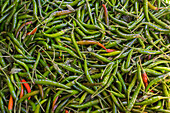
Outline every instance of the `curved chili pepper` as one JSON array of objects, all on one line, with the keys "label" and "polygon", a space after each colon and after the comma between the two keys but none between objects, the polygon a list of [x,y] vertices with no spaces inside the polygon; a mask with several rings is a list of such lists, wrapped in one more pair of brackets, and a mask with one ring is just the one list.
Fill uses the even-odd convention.
[{"label": "curved chili pepper", "polygon": [[[26,83],[26,82],[23,78],[21,82],[23,82],[23,83],[26,88],[28,93],[32,92],[31,91],[31,89],[28,83]],[[28,99],[29,101],[31,97],[29,97]]]},{"label": "curved chili pepper", "polygon": [[8,105],[8,110],[12,110],[13,106],[13,98],[11,94],[10,97]]}]

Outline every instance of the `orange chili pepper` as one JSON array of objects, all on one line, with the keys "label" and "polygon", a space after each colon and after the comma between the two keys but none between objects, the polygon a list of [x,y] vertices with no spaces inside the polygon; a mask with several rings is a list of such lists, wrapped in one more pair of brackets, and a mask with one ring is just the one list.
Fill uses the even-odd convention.
[{"label": "orange chili pepper", "polygon": [[24,88],[22,82],[21,84],[21,90],[20,95],[20,99],[23,97],[24,93]]},{"label": "orange chili pepper", "polygon": [[34,28],[34,30],[30,32],[29,32],[25,35],[31,35],[35,34],[35,33],[37,30],[37,28]]},{"label": "orange chili pepper", "polygon": [[[32,92],[31,91],[31,89],[28,83],[26,83],[26,82],[23,78],[21,82],[25,82],[23,83],[26,88],[28,93]],[[29,101],[31,97],[29,97],[28,99]]]},{"label": "orange chili pepper", "polygon": [[12,110],[13,106],[13,98],[11,94],[10,97],[8,105],[8,110]]}]

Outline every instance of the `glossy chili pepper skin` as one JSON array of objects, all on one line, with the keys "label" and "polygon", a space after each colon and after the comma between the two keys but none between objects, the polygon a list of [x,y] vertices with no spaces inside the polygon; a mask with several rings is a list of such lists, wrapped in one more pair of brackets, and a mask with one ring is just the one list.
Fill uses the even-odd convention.
[{"label": "glossy chili pepper skin", "polygon": [[20,95],[20,99],[23,97],[24,93],[24,88],[22,82],[21,84],[21,90]]},{"label": "glossy chili pepper skin", "polygon": [[[26,82],[23,78],[21,81],[22,83],[23,81],[23,83],[26,88],[28,93],[32,92],[31,91],[30,85],[27,83]],[[29,97],[28,99],[29,101],[31,97]]]},{"label": "glossy chili pepper skin", "polygon": [[8,105],[8,110],[12,110],[13,108],[13,98],[11,94],[10,97]]},{"label": "glossy chili pepper skin", "polygon": [[37,29],[38,28],[34,28],[34,30],[26,34],[27,35],[32,35],[36,33]]}]

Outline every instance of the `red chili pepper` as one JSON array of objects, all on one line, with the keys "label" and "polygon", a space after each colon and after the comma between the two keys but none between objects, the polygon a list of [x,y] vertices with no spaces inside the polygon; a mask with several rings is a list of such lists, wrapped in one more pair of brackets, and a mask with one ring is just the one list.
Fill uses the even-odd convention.
[{"label": "red chili pepper", "polygon": [[113,52],[118,50],[112,49],[106,49],[106,52]]},{"label": "red chili pepper", "polygon": [[[31,91],[31,89],[28,83],[26,83],[26,82],[23,78],[21,82],[23,82],[23,83],[26,88],[28,93],[32,92]],[[29,101],[31,97],[29,97],[28,99]]]},{"label": "red chili pepper", "polygon": [[105,19],[106,26],[107,25],[109,25],[109,21],[108,12],[106,7],[103,3],[102,5],[104,9]]},{"label": "red chili pepper", "polygon": [[37,28],[34,28],[34,30],[30,32],[29,32],[25,35],[31,35],[35,34],[35,33],[37,30]]},{"label": "red chili pepper", "polygon": [[20,99],[23,97],[24,93],[24,88],[22,82],[21,84],[21,90],[20,95]]},{"label": "red chili pepper", "polygon": [[55,109],[55,105],[58,99],[58,95],[53,102],[52,107],[52,111],[56,110]]},{"label": "red chili pepper", "polygon": [[21,25],[17,31],[16,38],[18,37],[19,33],[22,29],[23,27],[27,25],[32,24],[32,21],[28,21],[30,22],[27,22]]},{"label": "red chili pepper", "polygon": [[146,83],[147,83],[147,75],[145,71],[144,73],[142,73],[143,82]]},{"label": "red chili pepper", "polygon": [[69,111],[67,110],[65,110],[65,113],[69,113]]},{"label": "red chili pepper", "polygon": [[10,97],[8,105],[8,110],[12,110],[13,106],[13,98],[11,94]]}]

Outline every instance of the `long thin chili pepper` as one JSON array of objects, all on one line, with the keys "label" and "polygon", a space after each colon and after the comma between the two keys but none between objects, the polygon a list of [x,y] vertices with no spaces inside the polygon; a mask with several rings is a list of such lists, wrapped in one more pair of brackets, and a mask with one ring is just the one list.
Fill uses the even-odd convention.
[{"label": "long thin chili pepper", "polygon": [[[20,81],[23,82],[23,83],[26,88],[28,93],[32,92],[31,91],[31,89],[28,83],[25,83],[27,82],[23,79]],[[29,97],[28,99],[29,101],[31,97]]]}]

